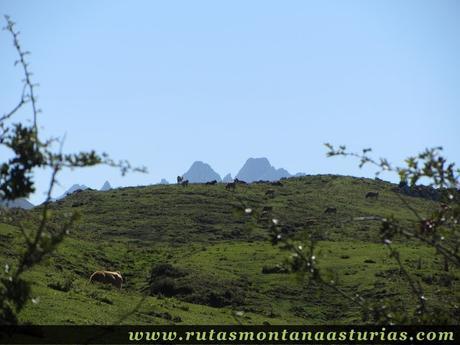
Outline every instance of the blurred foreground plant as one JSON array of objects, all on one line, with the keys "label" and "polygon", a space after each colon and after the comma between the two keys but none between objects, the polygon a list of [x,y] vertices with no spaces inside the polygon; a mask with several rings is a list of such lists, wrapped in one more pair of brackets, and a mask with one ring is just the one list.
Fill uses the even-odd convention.
[{"label": "blurred foreground plant", "polygon": [[[42,140],[39,135],[37,118],[40,112],[37,102],[36,89],[38,85],[32,81],[32,75],[26,57],[31,53],[23,50],[19,40],[20,33],[16,29],[15,24],[9,17],[5,15],[6,25],[3,29],[11,34],[19,59],[14,64],[20,66],[24,74],[22,91],[18,103],[9,111],[0,116],[0,149],[11,153],[11,158],[0,163],[0,201],[8,203],[17,199],[27,197],[35,191],[34,172],[37,168],[51,169],[51,176],[45,201],[41,207],[41,215],[35,230],[29,234],[20,224],[14,224],[21,228],[26,245],[25,251],[20,254],[20,258],[16,266],[10,267],[7,263],[3,268],[3,272],[0,276],[0,324],[18,324],[17,316],[29,299],[36,304],[38,299],[32,299],[30,295],[30,286],[22,277],[23,273],[39,263],[47,255],[52,253],[78,218],[78,213],[71,214],[57,229],[49,226],[48,221],[50,217],[49,206],[53,189],[57,181],[57,175],[62,169],[92,167],[100,164],[119,168],[123,175],[130,171],[146,172],[146,168],[134,168],[126,161],[115,162],[106,154],[99,154],[94,151],[71,154],[62,153],[63,141],[55,138],[47,140]],[[33,122],[29,125],[11,122],[20,110],[29,112]],[[56,153],[54,145],[59,145],[60,149]]]},{"label": "blurred foreground plant", "polygon": [[[323,239],[321,231],[307,225],[305,229],[306,237],[300,239],[292,234],[288,223],[274,217],[273,208],[264,206],[259,209],[252,208],[253,205],[242,205],[243,209],[250,210],[252,224],[256,223],[270,231],[271,243],[291,253],[285,265],[293,272],[299,273],[302,282],[318,286],[328,291],[333,291],[361,310],[363,321],[384,324],[458,324],[460,320],[460,309],[457,301],[435,307],[427,300],[420,281],[410,271],[403,262],[399,251],[393,242],[402,239],[410,240],[435,249],[437,255],[441,256],[444,263],[439,269],[445,277],[450,268],[458,269],[460,265],[460,201],[459,182],[460,170],[455,168],[455,163],[450,163],[441,155],[442,147],[428,149],[416,156],[408,158],[404,167],[394,167],[385,159],[376,160],[369,156],[371,149],[365,149],[360,153],[348,152],[345,146],[335,147],[329,144],[325,144],[328,149],[327,157],[342,156],[358,158],[360,167],[370,163],[377,168],[376,177],[383,171],[397,173],[400,179],[399,187],[391,189],[414,216],[415,221],[410,224],[402,224],[394,218],[371,217],[380,222],[380,239],[387,248],[389,257],[395,261],[399,268],[399,274],[408,287],[416,302],[413,310],[401,305],[392,299],[373,301],[364,298],[357,293],[351,294],[340,286],[337,272],[322,269],[319,264],[317,243]],[[436,207],[429,216],[422,216],[411,203],[410,199],[405,196],[424,192],[436,201]],[[425,186],[416,185],[421,180],[429,184]],[[358,217],[354,221],[365,217]]]},{"label": "blurred foreground plant", "polygon": [[[403,167],[395,167],[385,159],[375,159],[370,156],[371,149],[363,149],[361,153],[349,152],[344,145],[337,148],[330,144],[326,143],[328,157],[341,156],[358,158],[360,162],[359,167],[369,164],[376,167],[376,177],[383,172],[392,172],[398,174],[400,180],[398,189],[392,189],[407,209],[411,211],[416,220],[411,226],[403,225],[394,218],[381,219],[380,230],[380,236],[383,243],[387,246],[390,256],[399,266],[400,272],[417,302],[413,314],[399,310],[396,306],[391,303],[375,305],[368,308],[376,321],[382,321],[390,323],[433,324],[456,323],[460,321],[460,311],[459,306],[455,304],[445,305],[441,308],[430,305],[425,296],[421,283],[402,262],[400,253],[393,245],[394,240],[400,238],[417,241],[421,244],[434,248],[437,255],[441,256],[444,262],[443,271],[449,272],[449,265],[453,265],[457,270],[460,266],[460,194],[459,187],[460,169],[456,169],[454,162],[449,162],[442,154],[442,147],[430,148],[415,156],[407,158]],[[428,191],[431,198],[437,201],[437,208],[428,216],[419,214],[405,195],[410,195],[421,190]],[[418,182],[426,182],[425,186],[419,186]]]}]

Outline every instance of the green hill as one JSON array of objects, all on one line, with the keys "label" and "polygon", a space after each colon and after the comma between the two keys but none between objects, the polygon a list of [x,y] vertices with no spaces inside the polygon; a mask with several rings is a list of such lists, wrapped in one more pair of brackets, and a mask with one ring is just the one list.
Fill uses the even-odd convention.
[{"label": "green hill", "polygon": [[[287,179],[279,186],[268,184],[237,185],[235,191],[227,190],[223,184],[182,186],[168,185],[115,189],[104,192],[87,190],[75,193],[51,205],[53,223],[57,225],[68,212],[79,211],[83,217],[55,253],[26,275],[32,283],[33,299],[19,316],[22,321],[37,324],[111,324],[115,323],[144,324],[180,323],[185,324],[233,324],[238,321],[247,324],[309,324],[362,323],[360,310],[335,292],[306,285],[298,274],[277,271],[277,265],[291,255],[270,244],[268,230],[254,225],[250,217],[240,210],[244,207],[258,209],[272,207],[273,216],[285,224],[297,238],[302,239],[307,227],[320,234],[318,255],[319,267],[336,271],[341,289],[351,294],[358,293],[366,299],[377,300],[392,298],[406,308],[412,308],[415,302],[394,261],[388,257],[388,252],[379,239],[379,223],[371,217],[394,217],[404,224],[413,222],[415,217],[392,190],[395,185],[379,180],[323,175]],[[449,280],[440,273],[441,260],[431,249],[406,240],[394,244],[400,249],[403,261],[422,282],[428,300],[438,305],[460,298],[458,283],[459,272],[450,272]],[[0,220],[0,262],[13,266],[17,250],[24,246],[18,222],[24,220],[24,226],[31,228],[41,208],[30,211],[3,211]],[[102,285],[90,285],[88,279],[92,272],[102,269],[121,271],[127,282],[121,291]],[[405,197],[420,214],[428,214],[438,206],[435,202],[420,198]],[[364,198],[368,191],[380,192],[378,198]],[[153,266],[156,274],[150,286],[148,280]],[[327,207],[335,208],[337,212],[325,213]],[[416,267],[421,257],[422,269]],[[139,303],[137,310],[127,315]]]}]

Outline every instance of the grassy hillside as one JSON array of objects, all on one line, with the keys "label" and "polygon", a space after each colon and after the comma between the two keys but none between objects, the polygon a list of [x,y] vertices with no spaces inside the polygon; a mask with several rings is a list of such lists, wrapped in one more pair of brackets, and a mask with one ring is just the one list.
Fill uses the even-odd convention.
[{"label": "grassy hillside", "polygon": [[[341,288],[350,293],[359,293],[367,299],[378,300],[386,298],[396,299],[405,309],[415,305],[408,287],[402,280],[395,263],[378,239],[379,222],[374,220],[356,221],[356,217],[395,217],[403,223],[414,222],[414,216],[391,189],[395,186],[378,180],[333,176],[307,176],[285,180],[281,186],[266,184],[238,185],[235,191],[226,190],[224,185],[156,186],[116,189],[105,192],[87,191],[76,193],[52,205],[52,213],[56,223],[68,212],[79,211],[83,218],[54,254],[26,276],[32,283],[34,300],[30,302],[20,316],[22,321],[44,324],[110,324],[114,323],[147,324],[177,323],[188,324],[222,324],[237,323],[234,313],[238,312],[238,321],[249,324],[292,324],[361,323],[360,311],[335,292],[308,285],[295,273],[265,273],[290,255],[270,243],[267,230],[253,225],[248,216],[238,211],[243,207],[260,208],[264,206],[272,207],[274,216],[288,226],[299,240],[303,237],[307,226],[320,234],[318,260],[322,268],[337,271]],[[438,274],[441,261],[431,249],[405,240],[395,245],[400,249],[403,260],[416,276],[422,279],[427,299],[440,305],[447,300],[459,300],[458,272],[452,272],[454,279]],[[29,228],[40,209],[29,212],[6,213],[0,219],[0,261],[13,266],[16,252],[24,245],[17,222],[27,218],[25,226]],[[90,273],[100,269],[121,271],[127,281],[121,292],[107,286],[87,284]],[[428,214],[438,205],[425,199],[405,197],[422,214]],[[155,293],[147,293],[149,276],[152,266],[158,269],[153,281]],[[379,191],[379,199],[365,199],[367,191]],[[326,207],[336,207],[337,213],[325,214]],[[420,257],[423,263],[422,269],[415,269]],[[124,318],[140,302],[138,310]],[[162,268],[169,267],[171,274],[163,273]]]}]

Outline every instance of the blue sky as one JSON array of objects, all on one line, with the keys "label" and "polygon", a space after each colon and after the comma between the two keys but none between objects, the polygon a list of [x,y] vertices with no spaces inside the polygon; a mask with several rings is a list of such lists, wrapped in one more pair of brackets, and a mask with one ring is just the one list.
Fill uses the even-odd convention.
[{"label": "blue sky", "polygon": [[[115,159],[129,159],[133,165],[146,165],[150,174],[131,174],[122,178],[117,170],[104,167],[64,172],[60,176],[57,196],[76,182],[98,189],[107,179],[115,186],[154,184],[164,177],[170,181],[187,170],[194,160],[207,161],[219,174],[236,173],[248,157],[267,157],[275,167],[283,167],[291,172],[332,173],[372,177],[372,170],[358,168],[356,160],[325,157],[324,143],[346,144],[352,149],[373,148],[377,157],[386,157],[395,163],[428,147],[442,145],[449,160],[460,162],[460,68],[460,1],[415,1],[161,1],[42,1],[0,0],[0,13],[12,16],[21,32],[21,42],[32,54],[29,59],[35,80],[40,83],[39,103],[44,112],[40,118],[43,136],[66,136],[65,151],[96,149],[107,152]],[[17,102],[21,89],[19,68],[12,66],[16,58],[9,35],[4,31],[0,33],[0,111],[5,112]],[[49,176],[48,171],[37,171],[38,191],[31,199],[35,203],[41,201]],[[2,161],[8,156],[6,152],[0,152]]]}]

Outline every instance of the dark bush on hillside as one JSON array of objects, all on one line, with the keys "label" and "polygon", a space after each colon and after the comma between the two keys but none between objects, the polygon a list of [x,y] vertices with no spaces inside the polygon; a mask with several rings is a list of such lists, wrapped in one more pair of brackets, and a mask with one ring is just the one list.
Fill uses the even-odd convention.
[{"label": "dark bush on hillside", "polygon": [[174,279],[167,277],[163,278],[161,278],[156,281],[151,282],[150,290],[152,294],[160,294],[169,297],[174,296],[176,293],[176,285]]},{"label": "dark bush on hillside", "polygon": [[244,288],[247,283],[240,281],[224,281],[216,279],[214,276],[204,274],[200,272],[190,271],[184,268],[179,268],[167,263],[163,263],[154,266],[151,271],[149,283],[151,294],[177,298],[187,302],[218,307],[222,307],[230,305],[240,305],[244,303]]},{"label": "dark bush on hillside", "polygon": [[430,186],[419,185],[411,186],[405,181],[401,181],[398,186],[393,190],[402,194],[414,197],[419,197],[435,201],[439,201],[442,193],[437,189]]},{"label": "dark bush on hillside", "polygon": [[152,282],[150,290],[152,294],[160,294],[167,297],[182,295],[182,296],[187,295],[193,292],[192,289],[182,285],[181,282],[177,282],[174,278],[168,277],[162,277]]},{"label": "dark bush on hillside", "polygon": [[285,273],[289,273],[288,269],[286,267],[282,267],[284,266],[277,264],[279,265],[271,266],[264,266],[262,269],[262,273],[265,274],[270,274]]},{"label": "dark bush on hillside", "polygon": [[151,274],[151,279],[159,277],[181,277],[187,275],[187,274],[184,269],[180,269],[171,265],[172,264],[166,263],[162,263],[156,265],[152,267]]},{"label": "dark bush on hillside", "polygon": [[180,284],[180,282],[175,280],[178,278],[185,277],[188,273],[184,269],[175,267],[168,263],[161,263],[153,266],[151,271],[149,283],[150,287],[151,294],[159,294],[164,296],[169,297],[180,295],[186,295],[192,292],[190,289]]},{"label": "dark bush on hillside", "polygon": [[239,281],[219,281],[213,277],[202,277],[199,279],[188,282],[189,285],[192,290],[192,293],[182,297],[183,300],[190,303],[201,304],[219,308],[227,306],[238,306],[244,304],[245,294],[245,290]]},{"label": "dark bush on hillside", "polygon": [[66,277],[66,278],[59,280],[55,282],[49,283],[47,286],[52,289],[59,291],[65,292],[69,292],[73,287],[73,279],[70,277]]}]

